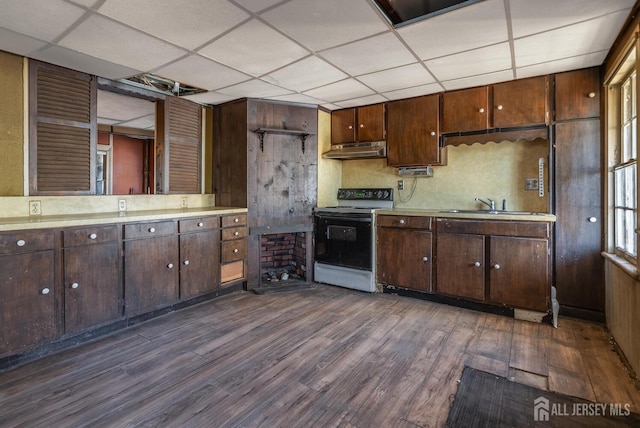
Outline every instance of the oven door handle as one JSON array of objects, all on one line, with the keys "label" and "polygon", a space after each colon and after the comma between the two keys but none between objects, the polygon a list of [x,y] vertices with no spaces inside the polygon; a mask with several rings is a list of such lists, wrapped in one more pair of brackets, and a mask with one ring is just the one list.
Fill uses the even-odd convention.
[{"label": "oven door handle", "polygon": [[348,220],[346,221],[356,222],[371,223],[372,221],[371,216],[362,217],[342,216],[320,215],[316,215],[319,219],[338,220],[343,221]]}]

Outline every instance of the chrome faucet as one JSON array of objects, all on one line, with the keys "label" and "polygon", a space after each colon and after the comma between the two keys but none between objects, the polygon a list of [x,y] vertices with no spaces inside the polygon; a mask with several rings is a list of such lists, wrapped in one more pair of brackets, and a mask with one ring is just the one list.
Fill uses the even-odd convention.
[{"label": "chrome faucet", "polygon": [[475,201],[480,202],[486,205],[490,208],[490,210],[494,211],[496,210],[495,205],[495,201],[491,199],[487,198],[488,200],[488,202],[479,198],[475,198]]}]

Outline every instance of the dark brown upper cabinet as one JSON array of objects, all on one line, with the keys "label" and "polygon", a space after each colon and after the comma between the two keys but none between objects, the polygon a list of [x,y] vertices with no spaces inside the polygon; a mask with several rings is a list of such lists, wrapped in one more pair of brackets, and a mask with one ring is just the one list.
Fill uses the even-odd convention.
[{"label": "dark brown upper cabinet", "polygon": [[439,145],[439,94],[431,95],[400,100],[387,103],[387,127],[388,131],[387,138],[387,156],[388,166],[398,167],[411,166],[435,165],[441,163]]},{"label": "dark brown upper cabinet", "polygon": [[333,111],[331,115],[331,129],[332,135],[331,140],[332,144],[338,144],[359,141],[365,142],[374,141],[380,141],[385,139],[385,104],[381,103],[362,107],[345,109]]},{"label": "dark brown upper cabinet", "polygon": [[521,126],[544,125],[549,123],[548,94],[549,80],[547,75],[537,77],[515,80],[493,85],[493,128],[504,128]]},{"label": "dark brown upper cabinet", "polygon": [[446,92],[443,95],[443,117],[441,133],[462,132],[487,129],[489,125],[488,101],[489,87],[484,86],[468,89]]},{"label": "dark brown upper cabinet", "polygon": [[30,195],[82,195],[95,194],[95,167],[97,140],[97,88],[95,76],[32,60],[29,63],[29,110],[30,114],[29,137],[29,178]]},{"label": "dark brown upper cabinet", "polygon": [[600,71],[598,67],[560,73],[555,75],[555,121],[561,121],[575,119],[600,117]]}]

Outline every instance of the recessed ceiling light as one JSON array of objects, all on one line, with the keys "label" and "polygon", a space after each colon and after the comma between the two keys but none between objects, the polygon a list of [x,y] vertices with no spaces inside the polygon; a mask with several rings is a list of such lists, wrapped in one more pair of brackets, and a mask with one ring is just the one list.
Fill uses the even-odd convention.
[{"label": "recessed ceiling light", "polygon": [[393,26],[397,28],[406,25],[463,7],[479,2],[484,0],[372,0],[373,2]]}]

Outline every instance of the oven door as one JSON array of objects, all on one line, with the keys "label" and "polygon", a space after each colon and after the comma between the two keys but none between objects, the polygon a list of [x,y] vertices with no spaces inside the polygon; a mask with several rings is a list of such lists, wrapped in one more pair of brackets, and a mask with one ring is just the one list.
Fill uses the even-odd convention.
[{"label": "oven door", "polygon": [[372,267],[372,213],[353,214],[327,213],[316,212],[314,217],[315,243],[315,262],[371,271]]}]

